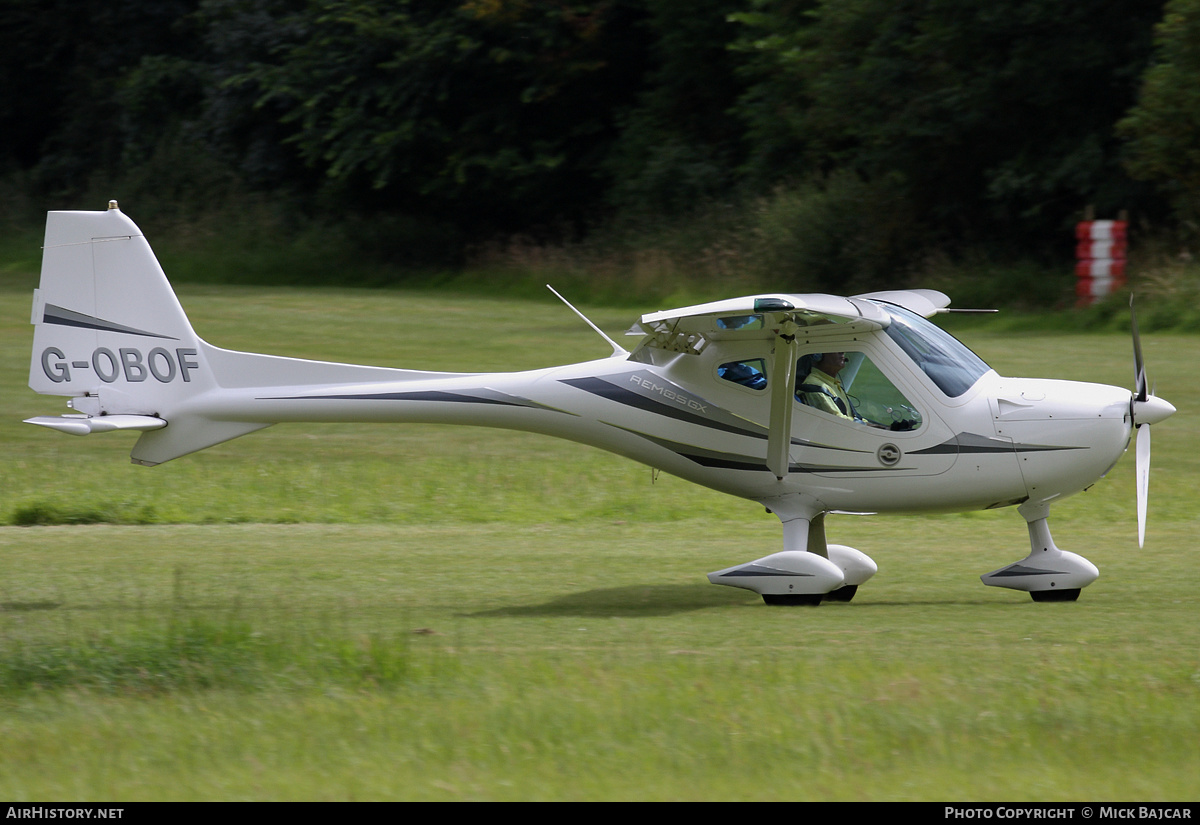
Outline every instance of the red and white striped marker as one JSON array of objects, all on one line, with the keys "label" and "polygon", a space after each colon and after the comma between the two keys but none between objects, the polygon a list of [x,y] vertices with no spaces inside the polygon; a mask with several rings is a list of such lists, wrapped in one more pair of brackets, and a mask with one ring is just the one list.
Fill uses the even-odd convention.
[{"label": "red and white striped marker", "polygon": [[1076,293],[1080,305],[1088,305],[1108,295],[1126,283],[1127,222],[1122,220],[1081,221],[1076,227],[1077,253],[1076,274],[1077,278]]}]

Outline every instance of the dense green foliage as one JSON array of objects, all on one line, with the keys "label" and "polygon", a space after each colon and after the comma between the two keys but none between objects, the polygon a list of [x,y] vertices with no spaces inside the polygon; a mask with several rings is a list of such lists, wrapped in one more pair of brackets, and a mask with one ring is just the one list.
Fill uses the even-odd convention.
[{"label": "dense green foliage", "polygon": [[[1121,172],[1112,126],[1134,99],[1137,79],[1150,54],[1150,32],[1160,13],[1153,3],[1122,1],[1098,6],[1045,2],[978,0],[841,0],[822,4],[790,23],[782,14],[741,16],[765,38],[753,41],[763,77],[746,119],[764,139],[756,141],[756,163],[765,177],[781,168],[800,174],[812,168],[851,170],[885,191],[899,190],[915,214],[956,238],[1001,231],[1007,237],[1038,235],[1090,201],[1104,214],[1137,203],[1140,195]],[[763,3],[765,9],[791,4]]]},{"label": "dense green foliage", "polygon": [[1168,190],[1181,214],[1192,221],[1200,218],[1200,143],[1196,139],[1200,132],[1200,90],[1194,80],[1200,73],[1200,2],[1196,0],[1170,0],[1167,5],[1165,18],[1158,28],[1156,60],[1144,77],[1144,85],[1139,103],[1118,127],[1132,139],[1131,171],[1135,176],[1166,183]]},{"label": "dense green foliage", "polygon": [[452,263],[486,240],[522,235],[559,244],[600,236],[648,249],[689,222],[711,238],[714,224],[731,233],[744,267],[806,273],[806,284],[823,289],[894,283],[898,273],[936,255],[998,254],[1009,259],[1060,255],[1069,227],[1089,204],[1103,216],[1124,209],[1157,225],[1196,202],[1194,131],[1200,109],[1194,86],[1197,0],[1154,2],[1115,0],[1098,8],[1045,0],[825,0],[457,0],[170,0],[148,6],[128,0],[6,0],[0,10],[0,175],[6,188],[42,208],[121,197],[139,203],[138,218],[195,215],[197,201],[263,202],[286,224],[322,222],[356,227],[353,245],[384,259]]}]

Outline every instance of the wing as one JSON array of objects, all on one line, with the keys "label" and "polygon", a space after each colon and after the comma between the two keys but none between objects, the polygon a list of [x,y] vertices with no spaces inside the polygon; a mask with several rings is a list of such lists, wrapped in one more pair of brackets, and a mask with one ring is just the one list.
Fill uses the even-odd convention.
[{"label": "wing", "polygon": [[868,293],[855,296],[855,298],[873,300],[897,305],[910,310],[927,318],[944,310],[951,302],[950,298],[939,291],[927,289],[916,289],[912,290],[892,290]]},{"label": "wing", "polygon": [[885,325],[888,317],[877,307],[859,297],[851,298],[822,294],[776,294],[747,296],[652,313],[641,316],[640,322],[644,325],[688,319],[720,318],[746,315],[782,313],[804,317],[811,317],[814,321],[821,317],[831,320],[855,321],[863,319]]}]

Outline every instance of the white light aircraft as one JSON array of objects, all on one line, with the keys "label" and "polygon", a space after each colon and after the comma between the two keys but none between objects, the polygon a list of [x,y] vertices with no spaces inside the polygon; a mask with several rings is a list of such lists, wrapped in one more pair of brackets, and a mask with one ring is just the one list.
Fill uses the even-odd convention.
[{"label": "white light aircraft", "polygon": [[1173,414],[1174,406],[1150,393],[1134,322],[1135,390],[1089,383],[1003,377],[927,318],[946,310],[950,299],[933,290],[888,291],[848,297],[814,294],[755,295],[642,315],[630,331],[638,340],[630,352],[592,325],[613,349],[609,357],[582,363],[512,373],[444,373],[321,362],[220,349],[198,338],[141,231],[113,202],[107,211],[49,212],[40,285],[34,296],[30,388],[42,394],[68,396],[72,415],[32,417],[28,422],[77,435],[120,430],[139,431],[131,460],[150,467],[281,422],[427,422],[477,425],[538,432],[599,447],[728,494],[759,502],[783,522],[783,551],[708,574],[710,582],[753,590],[769,604],[818,604],[822,599],[848,601],[878,567],[864,552],[825,540],[826,513],[946,512],[1014,506],[1027,523],[1031,550],[1025,558],[982,576],[983,584],[1030,592],[1035,601],[1071,601],[1099,575],[1094,564],[1055,545],[1046,519],[1053,502],[1089,487],[1115,465],[1135,433],[1139,545],[1144,541],[1151,426]]}]

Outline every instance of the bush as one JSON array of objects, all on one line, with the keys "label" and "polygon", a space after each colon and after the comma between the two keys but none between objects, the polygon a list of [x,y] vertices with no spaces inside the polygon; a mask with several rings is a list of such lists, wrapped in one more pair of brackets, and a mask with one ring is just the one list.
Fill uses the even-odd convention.
[{"label": "bush", "polygon": [[847,294],[906,285],[906,274],[917,255],[913,239],[917,236],[917,222],[899,187],[888,181],[867,181],[852,173],[839,173],[827,178],[783,187],[753,204],[751,236],[744,240],[752,258],[757,281],[780,291],[821,291]]}]

